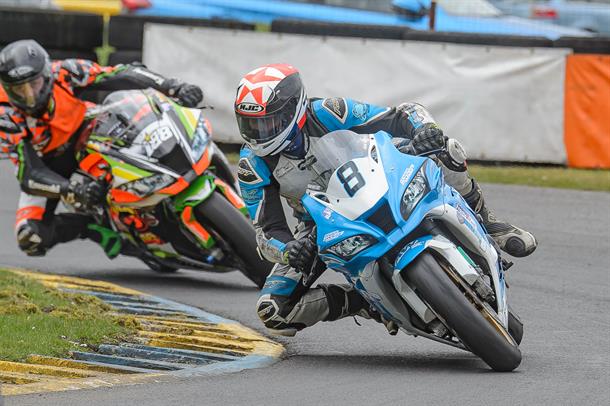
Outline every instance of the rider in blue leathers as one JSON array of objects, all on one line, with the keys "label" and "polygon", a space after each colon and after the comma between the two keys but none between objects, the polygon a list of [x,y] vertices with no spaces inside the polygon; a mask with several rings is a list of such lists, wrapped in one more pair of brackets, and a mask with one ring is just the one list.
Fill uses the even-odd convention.
[{"label": "rider in blue leathers", "polygon": [[[277,334],[293,335],[299,330],[320,321],[330,321],[356,314],[379,320],[379,315],[370,310],[366,301],[349,285],[320,285],[309,289],[302,284],[303,272],[311,267],[316,251],[315,241],[311,237],[312,224],[299,201],[313,176],[309,169],[311,161],[316,158],[309,154],[310,146],[330,131],[346,129],[359,133],[373,133],[382,130],[391,134],[398,149],[406,153],[417,154],[434,151],[436,159],[443,169],[446,181],[455,188],[481,217],[487,230],[503,251],[518,257],[529,255],[535,250],[537,243],[532,234],[506,222],[498,220],[486,206],[479,186],[467,173],[465,152],[457,141],[446,137],[425,108],[415,103],[405,103],[395,107],[381,107],[344,98],[307,98],[299,73],[293,66],[282,64],[273,64],[258,68],[245,75],[239,84],[234,107],[241,135],[247,141],[240,153],[238,176],[241,190],[257,232],[257,242],[262,256],[277,264],[268,277],[257,304],[258,314],[268,329]],[[286,222],[280,196],[285,198],[299,222],[293,235]]]}]

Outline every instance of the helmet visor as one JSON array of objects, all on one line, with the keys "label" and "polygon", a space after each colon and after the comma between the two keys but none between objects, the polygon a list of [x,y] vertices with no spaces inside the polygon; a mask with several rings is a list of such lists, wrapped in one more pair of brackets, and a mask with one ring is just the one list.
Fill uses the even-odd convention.
[{"label": "helmet visor", "polygon": [[48,92],[50,80],[50,76],[45,71],[26,81],[16,84],[11,84],[3,83],[3,86],[12,103],[20,107],[30,108],[34,108],[42,101],[48,97]]},{"label": "helmet visor", "polygon": [[269,115],[258,117],[236,114],[238,124],[242,136],[246,141],[254,144],[263,143],[272,139],[279,135],[289,127],[295,116],[298,102],[298,98],[290,98],[280,110],[275,113]]}]

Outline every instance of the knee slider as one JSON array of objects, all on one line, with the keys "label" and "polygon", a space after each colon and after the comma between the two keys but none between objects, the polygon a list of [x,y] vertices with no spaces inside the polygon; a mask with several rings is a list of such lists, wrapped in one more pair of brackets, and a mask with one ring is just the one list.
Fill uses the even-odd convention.
[{"label": "knee slider", "polygon": [[269,295],[264,295],[259,298],[257,305],[257,313],[259,317],[263,323],[267,328],[278,329],[288,327],[288,325],[284,319],[280,315],[280,305],[277,300],[276,300]]},{"label": "knee slider", "polygon": [[23,252],[30,256],[41,256],[45,254],[47,249],[42,234],[36,224],[29,221],[19,227],[16,232],[18,245]]},{"label": "knee slider", "polygon": [[257,314],[265,326],[269,329],[277,331],[288,329],[299,330],[305,326],[298,323],[291,323],[291,320],[286,318],[285,315],[290,314],[294,306],[289,304],[289,302],[286,298],[278,297],[274,297],[270,295],[262,295],[257,302]]}]

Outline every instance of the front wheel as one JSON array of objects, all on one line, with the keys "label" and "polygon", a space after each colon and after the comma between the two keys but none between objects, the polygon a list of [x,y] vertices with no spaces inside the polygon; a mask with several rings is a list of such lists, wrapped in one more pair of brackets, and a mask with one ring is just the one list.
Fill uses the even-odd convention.
[{"label": "front wheel", "polygon": [[517,344],[502,325],[497,320],[487,307],[478,307],[467,298],[468,293],[463,293],[442,268],[432,254],[424,252],[415,261],[412,266],[404,272],[406,279],[424,302],[454,331],[465,346],[489,365],[494,371],[512,371],[520,364],[522,356]]},{"label": "front wheel", "polygon": [[266,278],[274,264],[260,258],[257,251],[256,235],[252,223],[239,211],[224,198],[220,193],[215,191],[204,201],[194,208],[194,212],[196,217],[201,223],[210,225],[221,237],[225,241],[229,244],[234,253],[236,253],[244,264],[245,269],[241,269],[242,273],[262,289]]}]

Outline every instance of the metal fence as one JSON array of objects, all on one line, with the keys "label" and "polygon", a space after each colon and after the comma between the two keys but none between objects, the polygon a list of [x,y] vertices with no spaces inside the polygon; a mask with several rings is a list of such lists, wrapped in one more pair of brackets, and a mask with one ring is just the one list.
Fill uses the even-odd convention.
[{"label": "metal fence", "polygon": [[574,36],[579,32],[596,36],[610,36],[610,0],[286,0],[286,2],[304,3],[345,8],[347,10],[357,10],[387,13],[393,13],[402,20],[402,24],[417,29],[431,29],[442,31],[528,35],[539,33],[544,36],[550,36],[561,31],[569,35],[571,29]]}]

